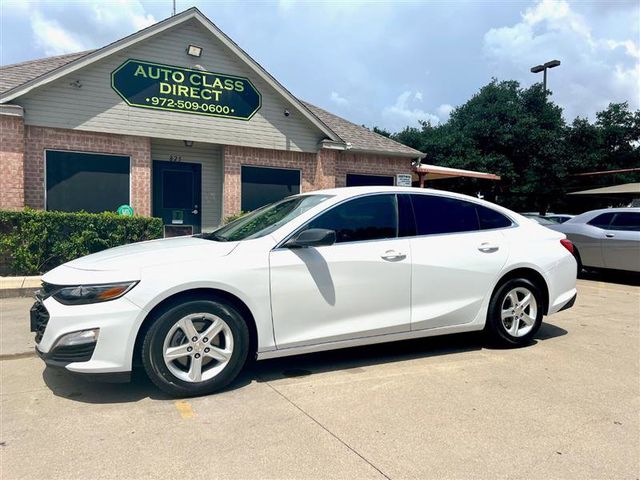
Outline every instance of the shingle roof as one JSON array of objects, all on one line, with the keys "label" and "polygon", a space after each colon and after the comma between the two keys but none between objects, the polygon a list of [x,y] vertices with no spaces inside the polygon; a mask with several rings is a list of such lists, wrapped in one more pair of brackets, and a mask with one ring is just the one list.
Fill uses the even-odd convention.
[{"label": "shingle roof", "polygon": [[[388,138],[373,132],[366,128],[348,121],[314,105],[301,101],[308,109],[315,116],[346,143],[350,144],[352,150],[384,154],[422,157],[422,153]],[[90,50],[81,52],[27,61],[0,67],[0,93],[3,93],[72,62],[93,52],[95,50]]]},{"label": "shingle roof", "polygon": [[21,85],[55,69],[65,65],[90,53],[95,50],[89,50],[81,52],[38,59],[8,65],[0,67],[0,94]]},{"label": "shingle roof", "polygon": [[307,108],[346,142],[351,144],[351,149],[372,152],[403,154],[403,155],[421,157],[422,153],[382,135],[376,133],[362,126],[358,125],[311,104],[301,101]]}]

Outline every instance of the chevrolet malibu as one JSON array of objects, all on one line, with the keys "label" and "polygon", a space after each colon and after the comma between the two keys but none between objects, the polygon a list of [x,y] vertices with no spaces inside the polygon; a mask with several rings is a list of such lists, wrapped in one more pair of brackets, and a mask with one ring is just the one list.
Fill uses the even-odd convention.
[{"label": "chevrolet malibu", "polygon": [[543,317],[573,306],[576,296],[576,262],[571,253],[572,245],[562,234],[540,226],[505,208],[471,197],[439,191],[397,187],[355,187],[304,193],[267,205],[209,234],[151,241],[118,247],[71,261],[47,273],[31,312],[31,327],[36,333],[37,352],[46,363],[75,373],[115,380],[127,379],[135,365],[142,365],[150,379],[161,389],[175,396],[201,395],[221,390],[237,376],[249,358],[263,359],[428,336],[484,330],[493,342],[508,346],[526,345],[538,331]]}]

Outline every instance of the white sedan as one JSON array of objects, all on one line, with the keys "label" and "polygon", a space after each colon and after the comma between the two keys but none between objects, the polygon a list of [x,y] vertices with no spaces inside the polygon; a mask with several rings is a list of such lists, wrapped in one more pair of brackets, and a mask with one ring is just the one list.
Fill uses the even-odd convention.
[{"label": "white sedan", "polygon": [[175,396],[201,395],[217,391],[229,384],[239,373],[249,358],[264,359],[376,343],[484,329],[493,341],[510,347],[529,343],[542,323],[542,317],[572,306],[576,297],[576,266],[570,242],[562,234],[540,226],[511,211],[484,201],[454,193],[401,187],[355,187],[305,193],[268,205],[208,234],[146,242],[118,247],[71,261],[47,273],[31,312],[31,325],[36,334],[37,351],[46,363],[77,373],[118,380],[128,379],[134,365],[142,364],[150,379],[161,389]]}]

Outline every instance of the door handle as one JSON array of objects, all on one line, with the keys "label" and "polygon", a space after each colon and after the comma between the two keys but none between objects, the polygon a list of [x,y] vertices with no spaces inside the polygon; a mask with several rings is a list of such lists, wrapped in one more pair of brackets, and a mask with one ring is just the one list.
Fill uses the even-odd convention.
[{"label": "door handle", "polygon": [[500,247],[498,245],[494,245],[487,242],[483,242],[478,248],[478,250],[484,253],[492,253],[498,251]]},{"label": "door handle", "polygon": [[399,252],[395,250],[388,250],[381,255],[381,258],[388,261],[397,261],[402,260],[406,258],[406,254]]},{"label": "door handle", "polygon": [[613,233],[606,233],[605,236],[607,238],[614,238],[615,236],[615,234]]}]

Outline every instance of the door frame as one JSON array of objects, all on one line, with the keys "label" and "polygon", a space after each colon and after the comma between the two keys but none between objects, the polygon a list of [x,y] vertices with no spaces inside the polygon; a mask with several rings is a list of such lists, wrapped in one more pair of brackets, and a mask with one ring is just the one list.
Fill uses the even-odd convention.
[{"label": "door frame", "polygon": [[169,166],[174,167],[178,165],[185,165],[196,166],[200,179],[199,185],[194,185],[198,190],[197,202],[199,212],[198,219],[198,224],[186,223],[183,225],[193,225],[193,233],[200,233],[202,230],[202,164],[197,162],[175,162],[163,160],[152,160],[151,191],[152,206],[151,206],[152,216],[163,219],[163,230],[165,225],[175,225],[170,223],[165,223],[161,211],[165,207],[163,207],[157,203],[163,201],[162,196],[156,197],[157,192],[155,191],[156,175],[156,166],[160,171],[162,166]]}]

